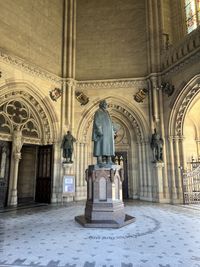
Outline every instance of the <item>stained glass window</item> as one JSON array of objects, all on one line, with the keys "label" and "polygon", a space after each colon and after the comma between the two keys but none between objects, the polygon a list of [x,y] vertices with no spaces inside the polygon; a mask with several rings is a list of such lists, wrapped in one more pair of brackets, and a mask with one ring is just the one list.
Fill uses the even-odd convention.
[{"label": "stained glass window", "polygon": [[199,25],[200,23],[200,0],[197,0],[197,14]]},{"label": "stained glass window", "polygon": [[199,24],[200,26],[200,0],[185,0],[185,6],[186,24],[187,32],[189,33],[195,29],[196,29]]}]

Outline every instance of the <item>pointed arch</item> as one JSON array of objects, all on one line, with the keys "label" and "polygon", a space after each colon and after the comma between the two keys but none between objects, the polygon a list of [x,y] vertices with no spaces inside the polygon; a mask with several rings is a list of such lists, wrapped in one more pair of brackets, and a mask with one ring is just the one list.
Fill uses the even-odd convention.
[{"label": "pointed arch", "polygon": [[200,74],[198,75],[197,75],[191,79],[181,91],[179,95],[177,97],[174,103],[170,116],[169,120],[168,135],[171,136],[183,136],[183,128],[185,117],[192,103],[198,98],[200,98]]},{"label": "pointed arch", "polygon": [[[48,98],[41,94],[38,88],[28,83],[22,82],[14,82],[2,85],[0,89],[0,123],[1,128],[0,131],[0,137],[10,140],[13,130],[18,126],[22,132],[25,142],[28,143],[42,144],[42,145],[54,143],[58,137],[58,119],[55,112],[53,107]],[[5,132],[1,129],[6,128],[7,132]]]},{"label": "pointed arch", "polygon": [[[107,96],[109,97],[104,97],[108,104],[108,110],[111,116],[111,117],[116,118],[120,121],[127,126],[127,129],[132,129],[136,132],[137,141],[140,142],[147,139],[148,133],[148,127],[145,118],[142,113],[137,107],[125,102],[125,101],[120,98],[118,98],[114,96]],[[85,142],[87,141],[87,134],[92,122],[93,122],[93,117],[95,112],[98,108],[99,104],[99,100],[96,100],[83,114],[82,119],[79,124],[79,126],[77,132],[77,139],[82,141]]]}]

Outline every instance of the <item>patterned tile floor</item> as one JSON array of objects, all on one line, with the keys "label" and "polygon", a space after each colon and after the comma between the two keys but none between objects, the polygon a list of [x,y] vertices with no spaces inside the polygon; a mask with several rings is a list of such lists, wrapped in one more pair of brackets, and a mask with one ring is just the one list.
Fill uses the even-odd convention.
[{"label": "patterned tile floor", "polygon": [[154,204],[150,203],[133,201],[125,204],[125,209],[126,213],[136,217],[136,222],[119,229],[94,229],[84,228],[74,221],[75,216],[83,214],[85,205],[84,203],[74,203],[63,206],[43,206],[18,210],[11,210],[7,212],[0,213],[0,267],[112,267],[200,267],[200,209],[192,207]]}]

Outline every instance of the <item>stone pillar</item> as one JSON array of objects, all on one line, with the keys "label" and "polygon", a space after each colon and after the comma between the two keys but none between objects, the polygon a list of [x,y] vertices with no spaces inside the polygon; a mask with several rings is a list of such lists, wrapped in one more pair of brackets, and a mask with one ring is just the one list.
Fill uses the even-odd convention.
[{"label": "stone pillar", "polygon": [[65,85],[64,91],[66,91],[64,95],[65,99],[64,98],[66,108],[65,109],[65,119],[63,121],[67,129],[70,129],[73,133],[74,127],[74,112],[73,107],[74,109],[75,89],[75,56],[75,52],[76,44],[75,46],[76,34],[76,0],[64,0],[63,3],[63,36],[62,59],[63,57],[62,66],[62,78],[64,79]]},{"label": "stone pillar", "polygon": [[60,165],[61,161],[61,153],[60,142],[58,142],[54,144],[54,150],[53,148],[54,154],[54,160],[53,177],[54,177],[53,182],[52,192],[51,203],[58,203],[62,201],[62,178]]},{"label": "stone pillar", "polygon": [[182,181],[180,161],[180,148],[179,146],[180,140],[178,136],[176,136],[175,139],[175,146],[176,162],[176,171],[177,183],[178,183],[177,187],[178,189],[177,196],[180,201],[183,202],[183,198]]},{"label": "stone pillar", "polygon": [[166,150],[165,131],[164,127],[165,123],[164,122],[164,118],[163,113],[164,115],[163,104],[163,94],[160,86],[158,93],[159,94],[160,112],[160,127],[161,135],[163,139],[163,152],[162,150],[163,156],[163,160],[165,164],[163,172],[164,172],[163,188],[164,192],[164,197],[167,199],[169,199],[169,193],[168,178],[167,167],[166,169],[167,163]]},{"label": "stone pillar", "polygon": [[12,153],[11,158],[11,162],[10,179],[9,190],[8,201],[8,205],[11,206],[15,206],[18,204],[17,195],[17,190],[18,174],[19,162],[21,158],[21,150],[23,143],[22,133],[21,132],[19,128],[17,128],[13,133]]},{"label": "stone pillar", "polygon": [[196,141],[197,149],[197,155],[199,161],[200,159],[200,140],[198,139],[194,140]]},{"label": "stone pillar", "polygon": [[153,167],[155,180],[157,189],[156,192],[156,201],[158,201],[160,203],[165,202],[164,196],[163,192],[164,194],[163,187],[163,179],[164,181],[163,173],[164,163],[162,162],[155,162],[154,164],[153,162]]},{"label": "stone pillar", "polygon": [[174,153],[173,142],[174,140],[172,136],[169,137],[169,142],[170,150],[169,148],[170,161],[170,165],[171,169],[170,167],[171,183],[171,194],[172,202],[176,202],[177,196],[177,191],[175,177],[174,168],[175,164],[174,159]]},{"label": "stone pillar", "polygon": [[152,98],[153,112],[152,116],[153,114],[153,119],[155,123],[159,122],[160,117],[159,119],[158,103],[158,90],[157,77],[151,77],[151,82],[152,86],[151,84]]},{"label": "stone pillar", "polygon": [[144,190],[143,177],[142,162],[142,147],[141,143],[137,143],[138,150],[139,162],[139,195],[141,199],[142,197],[143,195],[144,197]]},{"label": "stone pillar", "polygon": [[143,175],[143,185],[144,199],[148,198],[147,197],[147,179],[146,166],[145,151],[145,142],[143,139],[142,146],[142,159]]}]

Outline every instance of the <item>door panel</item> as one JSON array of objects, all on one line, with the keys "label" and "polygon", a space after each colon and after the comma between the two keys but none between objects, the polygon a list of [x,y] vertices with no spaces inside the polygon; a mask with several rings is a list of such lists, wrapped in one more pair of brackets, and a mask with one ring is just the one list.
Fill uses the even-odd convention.
[{"label": "door panel", "polygon": [[122,184],[123,198],[123,199],[127,199],[129,198],[128,189],[128,179],[127,162],[127,152],[115,152],[115,156],[113,158],[113,162],[121,166],[122,166],[122,167],[124,171],[124,180]]},{"label": "door panel", "polygon": [[19,163],[18,178],[17,190],[18,194],[18,203],[26,203],[34,201],[35,197],[35,193],[36,175],[36,166],[37,150],[38,146],[34,145],[23,145],[22,149],[21,150],[21,159]]},{"label": "door panel", "polygon": [[40,146],[38,150],[37,169],[36,186],[36,190],[35,201],[38,202],[46,203],[50,203],[51,199],[51,190],[52,184],[51,186],[52,178],[52,147],[53,146],[50,145],[46,146]]},{"label": "door panel", "polygon": [[9,173],[10,161],[10,154],[11,146],[9,142],[1,141],[0,142],[0,208],[2,208],[6,206],[7,204],[8,186]]}]

